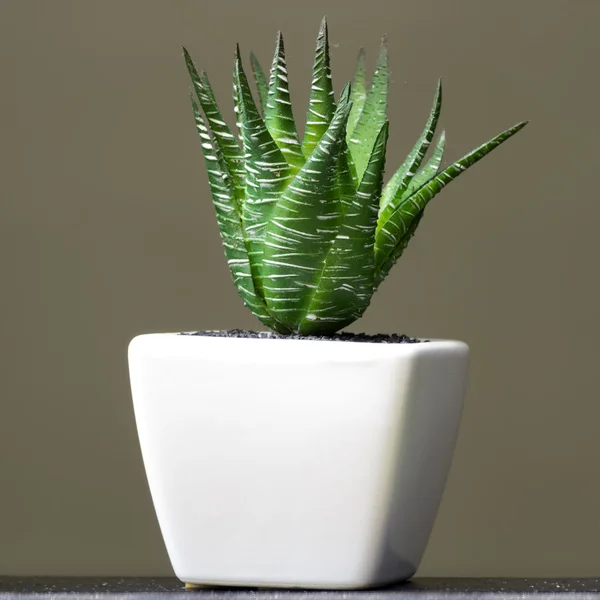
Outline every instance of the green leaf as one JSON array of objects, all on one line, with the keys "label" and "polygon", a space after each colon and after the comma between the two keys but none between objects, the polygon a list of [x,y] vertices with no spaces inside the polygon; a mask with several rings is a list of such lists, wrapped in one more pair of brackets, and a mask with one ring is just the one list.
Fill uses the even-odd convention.
[{"label": "green leaf", "polygon": [[203,71],[199,74],[187,50],[183,48],[186,65],[195,91],[215,140],[226,162],[229,171],[232,177],[238,200],[243,200],[245,192],[245,175],[242,152],[234,136],[222,116],[206,73]]},{"label": "green leaf", "polygon": [[[233,81],[233,95],[234,111],[235,115],[237,136],[242,147],[244,149],[243,138],[241,116],[241,112],[239,92],[239,87],[236,74],[237,70],[236,62],[234,60]],[[244,177],[246,172],[244,168]]]},{"label": "green leaf", "polygon": [[267,106],[268,86],[264,70],[262,68],[259,61],[253,52],[251,51],[250,56],[251,65],[256,85],[258,91],[261,114],[264,115]]},{"label": "green leaf", "polygon": [[358,55],[355,71],[352,82],[352,91],[350,99],[353,105],[349,116],[346,134],[347,139],[351,136],[357,124],[365,103],[367,93],[366,88],[365,57],[365,49],[361,48]]},{"label": "green leaf", "polygon": [[373,249],[379,202],[383,180],[388,129],[387,121],[379,132],[370,160],[359,188],[355,191],[347,163],[341,156],[340,186],[344,208],[344,215],[337,234],[332,242],[305,317],[299,325],[299,333],[306,335],[317,333],[324,334],[333,333],[360,318],[369,305],[374,289],[375,266]]},{"label": "green leaf", "polygon": [[387,38],[383,37],[380,52],[370,88],[365,100],[363,108],[353,133],[348,139],[349,147],[356,166],[357,175],[360,182],[366,169],[377,137],[387,118],[387,100],[389,75],[388,70]]},{"label": "green leaf", "polygon": [[[352,89],[352,85],[349,81],[344,86],[341,92],[340,91],[339,105],[351,103]],[[349,110],[351,111],[352,106]]]},{"label": "green leaf", "polygon": [[404,162],[392,177],[385,187],[381,199],[381,219],[385,220],[394,211],[408,187],[412,179],[417,172],[433,138],[441,110],[442,98],[441,78],[438,83],[432,107],[425,127],[419,138],[413,148]]},{"label": "green leaf", "polygon": [[271,70],[266,108],[264,112],[266,125],[271,135],[291,167],[294,174],[302,167],[305,161],[294,120],[288,82],[288,75],[283,38],[281,32],[278,32],[276,48]]},{"label": "green leaf", "polygon": [[302,149],[305,157],[309,157],[330,125],[335,111],[335,104],[330,65],[328,33],[326,18],[323,18],[317,39],[312,78],[311,91],[305,131],[302,145]]},{"label": "green leaf", "polygon": [[415,191],[435,176],[438,172],[443,156],[445,145],[445,132],[443,131],[440,135],[430,159],[424,167],[415,175],[407,189],[404,193],[401,201],[412,195]]},{"label": "green leaf", "polygon": [[[359,183],[356,172],[356,168],[347,144],[347,133],[346,136],[342,141],[341,155],[344,162],[344,168],[347,168],[355,191]],[[338,107],[346,103],[351,103],[350,113],[351,115],[353,106],[351,98],[353,89],[352,84],[348,81],[341,92]]]},{"label": "green leaf", "polygon": [[240,216],[240,210],[237,202],[233,184],[226,162],[219,147],[211,137],[195,99],[191,96],[192,106],[197,130],[200,137],[202,150],[205,160],[209,183],[225,253],[235,286],[244,303],[261,322],[267,326],[276,330],[281,329],[273,318],[268,314],[264,302],[257,295],[253,284]]},{"label": "green leaf", "polygon": [[238,46],[235,57],[235,96],[239,112],[244,150],[244,158],[246,170],[246,199],[242,208],[242,220],[246,238],[249,257],[257,293],[262,297],[261,283],[262,279],[261,272],[263,261],[265,231],[272,211],[278,199],[287,186],[292,176],[289,166],[281,151],[269,133],[264,122],[259,113],[253,98],[243,67]]},{"label": "green leaf", "polygon": [[270,313],[288,328],[297,331],[299,323],[305,319],[312,320],[311,314],[307,314],[308,304],[322,271],[332,241],[337,234],[343,213],[338,182],[339,161],[350,105],[344,102],[337,110],[328,129],[305,164],[283,194],[270,216],[265,243],[263,279],[264,298]]},{"label": "green leaf", "polygon": [[381,283],[389,273],[390,270],[402,255],[416,231],[426,209],[423,209],[411,222],[406,233],[402,237],[395,249],[394,253],[388,259],[376,272],[374,286],[374,291],[378,288]]},{"label": "green leaf", "polygon": [[379,278],[381,279],[387,275],[383,270],[386,265],[393,264],[403,249],[401,242],[410,231],[414,221],[422,212],[429,201],[458,176],[524,127],[528,122],[521,122],[498,135],[443,170],[402,202],[390,216],[384,220],[380,218],[377,229],[375,244],[375,256],[376,266],[380,273]]}]

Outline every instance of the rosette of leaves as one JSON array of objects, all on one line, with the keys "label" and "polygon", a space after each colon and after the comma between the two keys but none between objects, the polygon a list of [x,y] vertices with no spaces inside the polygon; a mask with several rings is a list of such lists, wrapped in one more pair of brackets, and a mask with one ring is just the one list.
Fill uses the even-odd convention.
[{"label": "rosette of leaves", "polygon": [[442,85],[438,82],[432,107],[424,129],[406,159],[384,186],[383,180],[388,134],[387,105],[389,75],[386,38],[382,42],[380,54],[369,86],[366,79],[364,50],[359,53],[353,81],[345,86],[336,102],[331,75],[327,23],[323,18],[317,40],[308,113],[303,137],[296,128],[290,96],[283,38],[279,32],[268,80],[255,55],[250,55],[257,93],[255,100],[237,47],[234,68],[234,102],[238,136],[234,135],[222,115],[205,71],[197,71],[187,50],[183,52],[193,86],[192,105],[225,252],[236,288],[245,304],[264,325],[282,334],[323,335],[334,333],[362,316],[376,290],[404,251],[419,224],[429,201],[454,179],[521,129],[526,121],[513,126],[445,168],[441,168],[445,139],[444,131],[438,136],[427,160],[426,156],[434,138],[442,103]]}]

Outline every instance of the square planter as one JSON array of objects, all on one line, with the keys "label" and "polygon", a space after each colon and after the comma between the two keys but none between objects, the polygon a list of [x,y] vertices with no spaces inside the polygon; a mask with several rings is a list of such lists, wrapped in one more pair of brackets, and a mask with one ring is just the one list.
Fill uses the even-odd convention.
[{"label": "square planter", "polygon": [[458,430],[467,377],[468,347],[462,342],[444,341],[410,344],[385,344],[326,341],[206,337],[151,333],[134,338],[129,347],[130,373],[137,427],[150,490],[166,547],[177,577],[187,583],[227,585],[350,589],[372,587],[407,579],[415,573],[427,543],[447,477]]}]

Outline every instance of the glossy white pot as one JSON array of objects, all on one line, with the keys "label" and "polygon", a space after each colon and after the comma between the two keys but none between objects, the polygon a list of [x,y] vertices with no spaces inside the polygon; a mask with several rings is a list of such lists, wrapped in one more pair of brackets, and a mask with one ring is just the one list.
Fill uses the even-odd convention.
[{"label": "glossy white pot", "polygon": [[165,543],[176,575],[185,583],[310,588],[367,588],[407,579],[415,573],[427,544],[448,473],[459,426],[467,376],[468,346],[455,340],[412,344],[387,344],[270,339],[249,339],[152,334],[135,337],[128,350],[135,414],[148,481]]}]

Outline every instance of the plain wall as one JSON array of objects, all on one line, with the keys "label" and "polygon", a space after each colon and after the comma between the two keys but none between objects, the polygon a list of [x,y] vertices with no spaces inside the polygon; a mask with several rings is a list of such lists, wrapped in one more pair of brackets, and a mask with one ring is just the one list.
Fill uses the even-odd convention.
[{"label": "plain wall", "polygon": [[0,0],[0,574],[171,574],[153,510],[139,451],[128,383],[126,351],[130,338],[142,332],[257,326],[233,289],[223,255],[189,103],[181,45],[186,44],[197,63],[207,69],[225,112],[231,114],[230,85],[234,44],[257,53],[268,67],[277,29],[285,32],[296,121],[304,123],[315,36],[323,13],[329,17],[334,81],[337,91],[351,76],[358,47],[365,44],[372,67],[382,33],[389,33],[391,70],[389,166],[400,165],[426,121],[438,75],[445,81],[442,123],[448,134],[447,157],[454,159],[517,121],[531,119],[529,126],[435,198],[413,242],[354,330],[464,339],[472,348],[471,381],[458,445],[443,501],[420,575],[493,576],[597,576],[600,562],[600,481],[599,306],[598,92],[600,2],[593,0],[368,0],[238,1],[76,0]]}]

